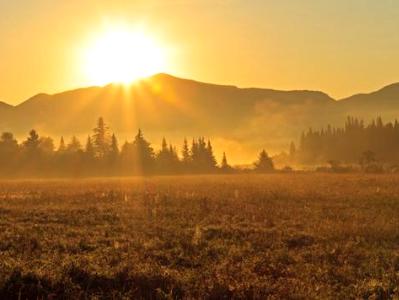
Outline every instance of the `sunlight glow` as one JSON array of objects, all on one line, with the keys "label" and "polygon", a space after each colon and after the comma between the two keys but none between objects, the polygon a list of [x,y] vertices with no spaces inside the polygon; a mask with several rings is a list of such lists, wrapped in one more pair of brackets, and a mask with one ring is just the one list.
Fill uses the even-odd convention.
[{"label": "sunlight glow", "polygon": [[106,31],[95,39],[84,52],[84,61],[85,71],[87,78],[92,84],[123,83],[129,83],[135,80],[161,72],[166,68],[167,60],[167,53],[166,48],[157,43],[151,36],[144,32],[139,30],[131,30],[124,28],[111,28]]}]

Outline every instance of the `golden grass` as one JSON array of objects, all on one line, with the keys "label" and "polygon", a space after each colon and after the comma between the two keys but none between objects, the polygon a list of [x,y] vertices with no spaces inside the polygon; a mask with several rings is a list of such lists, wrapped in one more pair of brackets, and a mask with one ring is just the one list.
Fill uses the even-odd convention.
[{"label": "golden grass", "polygon": [[268,175],[248,175],[138,178],[56,181],[9,181],[0,183],[0,299],[8,299],[151,298],[263,298],[279,299],[346,298],[383,298],[399,297],[399,175],[272,174]]}]

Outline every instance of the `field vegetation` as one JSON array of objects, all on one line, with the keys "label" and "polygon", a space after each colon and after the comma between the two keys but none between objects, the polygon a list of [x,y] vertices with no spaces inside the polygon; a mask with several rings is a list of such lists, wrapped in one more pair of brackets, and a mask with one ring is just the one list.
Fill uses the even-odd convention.
[{"label": "field vegetation", "polygon": [[386,299],[399,297],[399,175],[290,173],[292,174],[195,176],[115,179],[4,181],[0,183],[0,299],[199,299],[355,299]]}]

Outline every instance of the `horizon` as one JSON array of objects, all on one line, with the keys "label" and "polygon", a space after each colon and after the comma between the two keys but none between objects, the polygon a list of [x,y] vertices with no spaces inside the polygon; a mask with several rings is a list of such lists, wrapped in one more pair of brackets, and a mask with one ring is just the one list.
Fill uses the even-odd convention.
[{"label": "horizon", "polygon": [[[92,85],[96,82],[113,82],[112,78],[125,81],[131,72],[136,77],[162,72],[199,81],[230,85],[264,87],[280,90],[309,90],[322,91],[335,99],[346,98],[360,91],[368,92],[399,81],[399,61],[395,58],[399,48],[399,40],[395,30],[399,24],[399,3],[389,0],[376,2],[358,0],[329,2],[312,0],[278,3],[270,1],[256,1],[249,4],[236,1],[191,1],[187,2],[171,1],[164,3],[155,0],[130,2],[122,0],[110,2],[93,0],[60,2],[48,1],[19,0],[0,4],[0,34],[3,38],[0,53],[1,75],[0,100],[14,105],[40,92],[53,93]],[[136,66],[130,70],[115,69],[112,64],[104,63],[104,57],[111,54],[100,49],[111,41],[122,46],[125,37],[133,37],[129,46],[135,57],[128,59],[127,66]],[[119,69],[128,53],[122,53],[123,57],[116,60]],[[119,50],[110,49],[115,60]],[[144,45],[135,52],[136,45]]]},{"label": "horizon", "polygon": [[34,94],[29,97],[18,102],[13,104],[9,103],[6,99],[4,100],[0,99],[0,102],[7,104],[11,106],[15,107],[25,102],[30,99],[40,95],[47,95],[52,96],[57,95],[68,92],[72,92],[83,89],[96,88],[104,88],[111,85],[114,86],[131,87],[138,83],[138,82],[148,80],[152,78],[160,75],[164,75],[172,77],[180,80],[184,80],[193,81],[197,83],[202,84],[218,86],[229,86],[234,87],[240,89],[255,89],[270,90],[286,92],[320,92],[326,95],[336,102],[338,102],[357,95],[366,95],[374,93],[391,86],[399,84],[399,81],[386,84],[374,90],[366,91],[358,91],[354,93],[343,98],[335,98],[326,92],[321,90],[299,89],[276,89],[272,87],[252,86],[240,86],[233,83],[228,84],[226,83],[218,83],[202,81],[194,78],[184,78],[173,74],[161,72],[159,73],[155,73],[149,76],[145,77],[138,78],[129,82],[124,83],[118,82],[110,82],[99,85],[80,86],[74,87],[70,89],[65,90],[55,91],[51,93],[44,91],[39,91],[38,93]]},{"label": "horizon", "polygon": [[399,50],[399,0],[112,0],[0,0],[0,206],[0,299],[399,299]]}]

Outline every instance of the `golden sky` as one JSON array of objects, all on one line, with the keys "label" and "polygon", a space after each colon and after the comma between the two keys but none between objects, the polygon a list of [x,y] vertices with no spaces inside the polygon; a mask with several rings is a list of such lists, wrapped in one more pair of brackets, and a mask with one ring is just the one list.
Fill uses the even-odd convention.
[{"label": "golden sky", "polygon": [[108,27],[117,26],[140,28],[167,51],[167,60],[160,71],[183,77],[209,82],[231,84],[243,87],[253,86],[280,89],[306,89],[323,90],[338,99],[355,93],[371,91],[387,84],[399,81],[399,0],[284,0],[280,1],[264,0],[241,1],[237,0],[158,0],[14,0],[10,1],[0,0],[0,100],[16,104],[40,92],[52,93],[93,84],[84,69],[84,49]]}]

